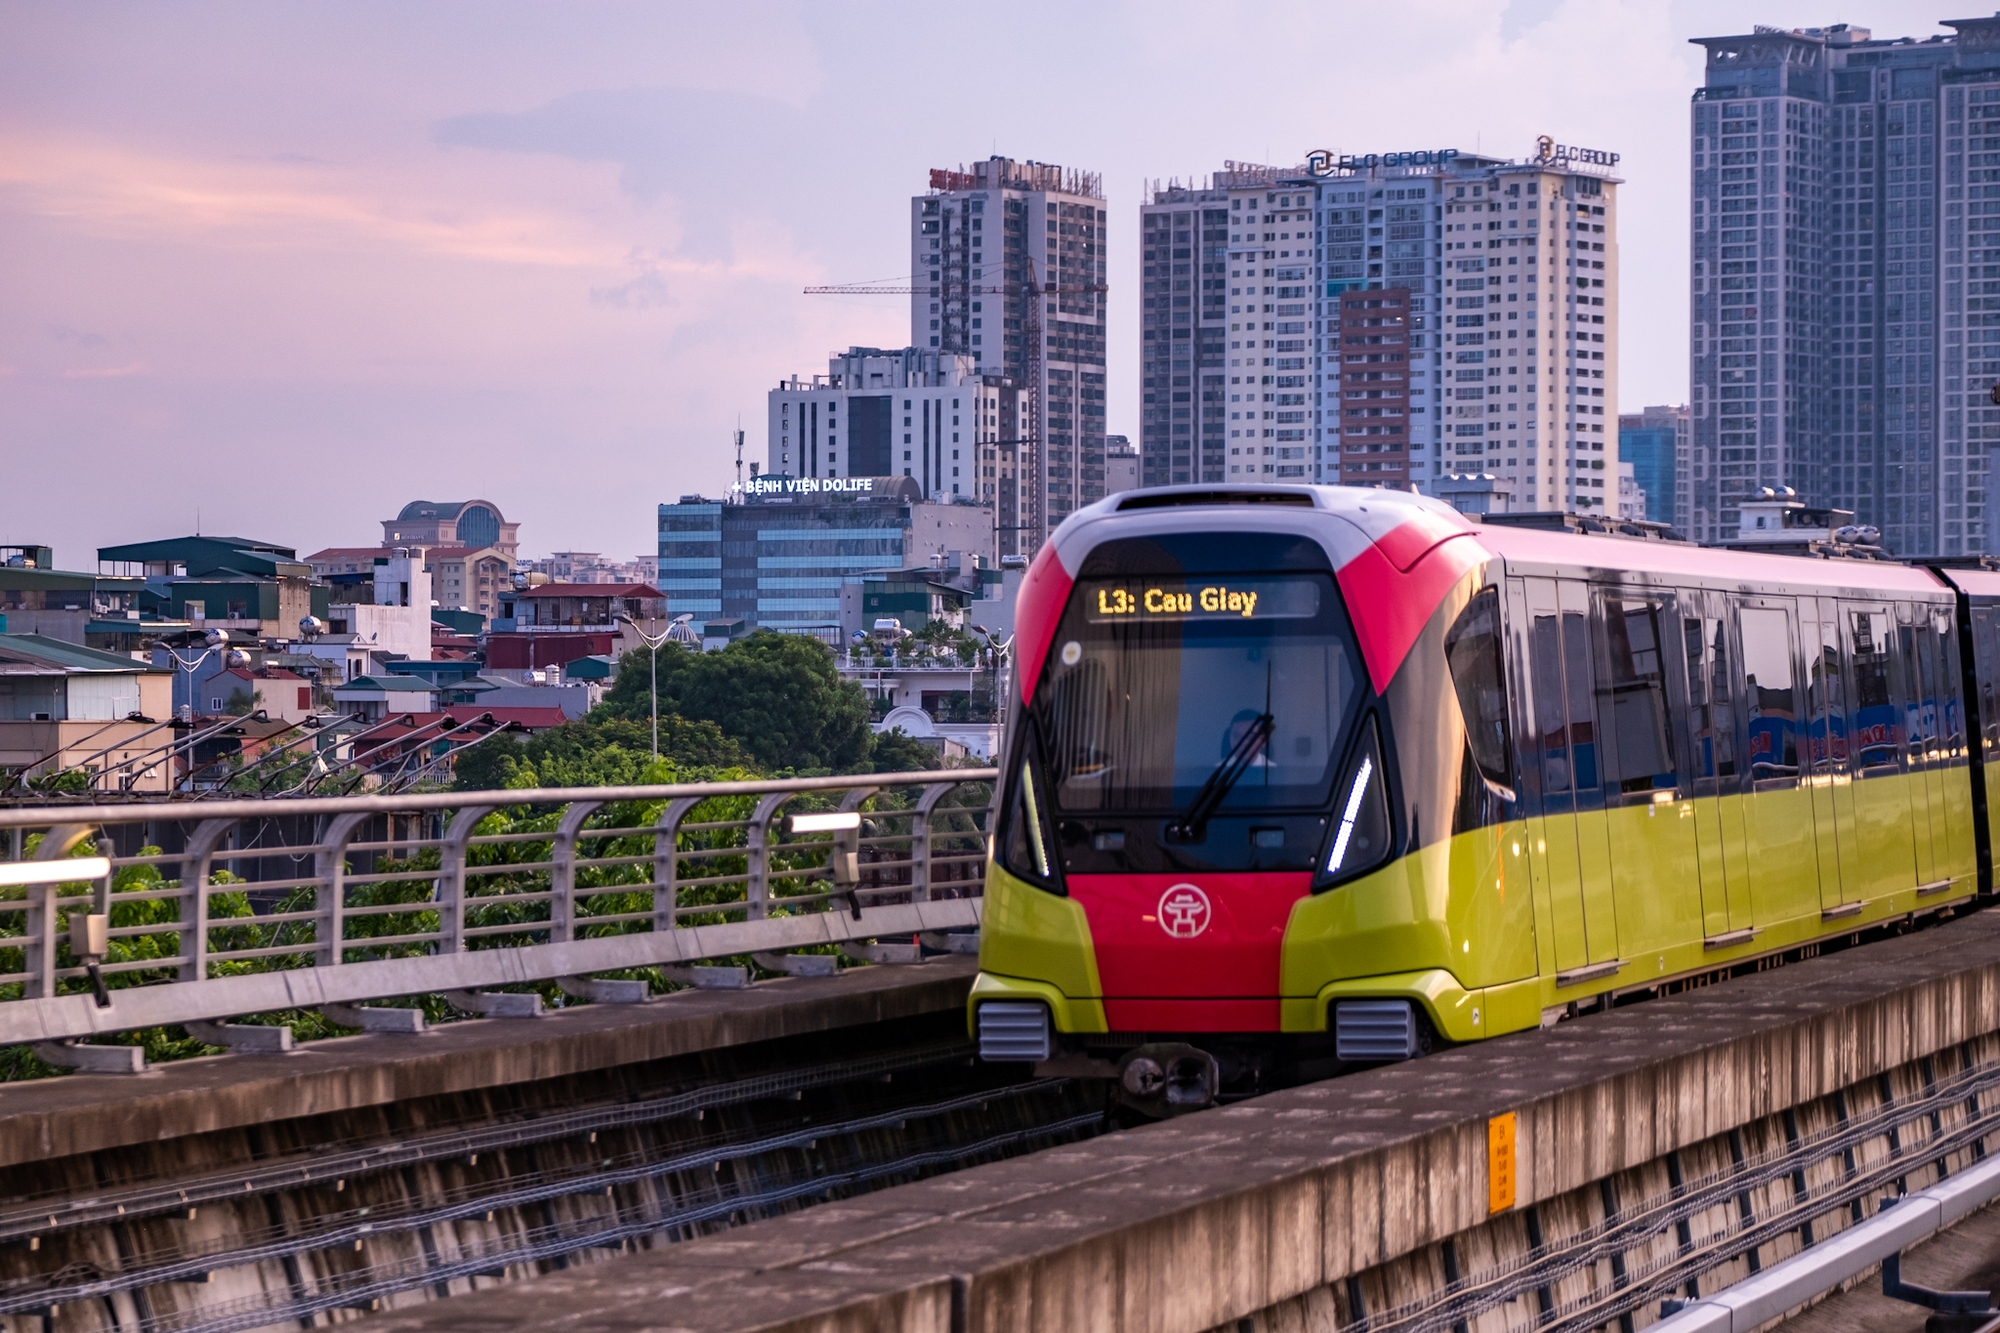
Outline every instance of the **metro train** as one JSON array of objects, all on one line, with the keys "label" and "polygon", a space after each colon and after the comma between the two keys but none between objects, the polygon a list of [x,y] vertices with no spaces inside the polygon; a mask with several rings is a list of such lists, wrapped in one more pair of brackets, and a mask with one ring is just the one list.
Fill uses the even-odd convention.
[{"label": "metro train", "polygon": [[1018,596],[1014,664],[970,1025],[984,1059],[1106,1080],[1134,1114],[1168,1115],[1273,1086],[1547,1024],[1569,1014],[1967,904],[1993,889],[1986,794],[2000,742],[2000,571],[1859,559],[1812,559],[1476,520],[1409,492],[1317,486],[1166,488],[1118,494],[1073,514],[1035,557]]}]

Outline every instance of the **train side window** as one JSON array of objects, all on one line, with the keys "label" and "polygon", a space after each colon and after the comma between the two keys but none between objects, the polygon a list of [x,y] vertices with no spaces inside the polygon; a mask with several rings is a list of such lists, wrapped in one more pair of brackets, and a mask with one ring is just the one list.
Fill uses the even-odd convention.
[{"label": "train side window", "polygon": [[1604,754],[1605,779],[1621,796],[1651,799],[1651,793],[1674,790],[1677,785],[1676,765],[1669,737],[1664,645],[1659,632],[1659,608],[1650,600],[1606,596],[1602,603],[1607,672],[1598,692],[1598,724],[1605,737]]},{"label": "train side window", "polygon": [[1556,613],[1533,615],[1529,645],[1534,714],[1535,743],[1538,751],[1541,789],[1546,809],[1551,813],[1573,809],[1572,768],[1567,741],[1567,714],[1564,699],[1560,621]]},{"label": "train side window", "polygon": [[1902,615],[1914,623],[1900,623],[1897,629],[1904,683],[1904,747],[1912,768],[1924,768],[1936,747],[1938,699],[1935,684],[1935,652],[1928,633],[1927,619],[1921,612],[1905,606]]},{"label": "train side window", "polygon": [[1966,752],[1965,702],[1961,697],[1963,678],[1959,656],[1960,651],[1954,613],[1940,608],[1933,608],[1932,619],[1938,667],[1938,691],[1942,712],[1941,719],[1946,755],[1955,760]]},{"label": "train side window", "polygon": [[1727,638],[1720,618],[1689,615],[1682,618],[1690,713],[1689,724],[1696,778],[1728,778],[1736,773],[1732,692]]},{"label": "train side window", "polygon": [[1599,786],[1598,734],[1594,716],[1594,689],[1587,613],[1565,607],[1562,612],[1562,668],[1567,707],[1569,750],[1573,790],[1584,803],[1584,808],[1596,808],[1588,798]]},{"label": "train side window", "polygon": [[1477,594],[1457,618],[1446,636],[1445,648],[1473,759],[1486,781],[1511,790],[1513,783],[1506,689],[1502,661],[1499,589],[1490,587]]},{"label": "train side window", "polygon": [[1981,729],[1988,747],[2000,745],[2000,636],[1996,636],[1996,610],[1990,606],[1973,609],[1975,677],[1979,693],[1978,701],[1981,713]]},{"label": "train side window", "polygon": [[1837,624],[1811,617],[1801,626],[1806,654],[1808,712],[1807,721],[1807,765],[1815,771],[1835,772],[1845,768],[1848,761],[1848,712]]},{"label": "train side window", "polygon": [[1854,687],[1851,745],[1862,775],[1894,771],[1898,766],[1898,724],[1890,673],[1890,617],[1883,611],[1850,611],[1849,616]]},{"label": "train side window", "polygon": [[1742,667],[1747,707],[1748,759],[1751,776],[1756,783],[1795,781],[1798,773],[1796,689],[1789,612],[1780,608],[1743,607],[1739,610],[1743,658]]}]

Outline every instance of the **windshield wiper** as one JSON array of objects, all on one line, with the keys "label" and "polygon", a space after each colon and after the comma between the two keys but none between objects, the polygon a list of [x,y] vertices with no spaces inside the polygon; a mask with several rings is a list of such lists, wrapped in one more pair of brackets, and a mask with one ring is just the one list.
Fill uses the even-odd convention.
[{"label": "windshield wiper", "polygon": [[1184,814],[1169,824],[1166,831],[1172,840],[1188,842],[1199,841],[1204,833],[1206,823],[1268,741],[1274,728],[1274,716],[1267,712],[1258,716],[1205,782]]}]

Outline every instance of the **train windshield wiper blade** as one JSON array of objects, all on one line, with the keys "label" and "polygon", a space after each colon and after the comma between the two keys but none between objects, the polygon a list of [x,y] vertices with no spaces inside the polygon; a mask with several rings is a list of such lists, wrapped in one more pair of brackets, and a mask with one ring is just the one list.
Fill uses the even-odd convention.
[{"label": "train windshield wiper blade", "polygon": [[1168,826],[1168,832],[1178,840],[1193,841],[1200,837],[1207,821],[1268,741],[1274,727],[1274,716],[1268,712],[1260,714],[1208,778],[1184,814]]}]

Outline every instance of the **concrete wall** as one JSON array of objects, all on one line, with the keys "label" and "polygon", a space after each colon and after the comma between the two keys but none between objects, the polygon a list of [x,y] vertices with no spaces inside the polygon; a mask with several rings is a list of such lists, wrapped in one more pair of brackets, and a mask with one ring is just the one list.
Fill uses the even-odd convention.
[{"label": "concrete wall", "polygon": [[583,1320],[596,1329],[638,1328],[657,1317],[660,1293],[672,1291],[674,1326],[691,1331],[904,1329],[940,1333],[1046,1333],[1055,1330],[1200,1333],[1298,1299],[1488,1224],[1488,1119],[1512,1111],[1520,1124],[1518,1213],[2000,1029],[2000,917],[1978,914],[1933,930],[1569,1023],[854,1199],[515,1288],[376,1319],[369,1330],[527,1329]]}]

